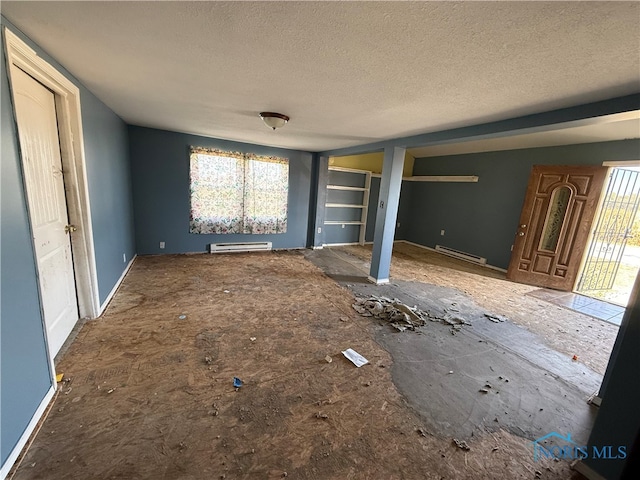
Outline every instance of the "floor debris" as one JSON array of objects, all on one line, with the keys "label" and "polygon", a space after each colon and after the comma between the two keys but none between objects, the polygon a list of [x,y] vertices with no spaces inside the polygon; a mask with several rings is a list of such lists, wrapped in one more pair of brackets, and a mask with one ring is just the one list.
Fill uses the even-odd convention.
[{"label": "floor debris", "polygon": [[491,321],[495,323],[499,323],[508,321],[508,318],[504,316],[496,314],[489,313],[485,313],[484,316]]},{"label": "floor debris", "polygon": [[234,377],[233,380],[233,385],[235,388],[239,388],[243,386],[243,381],[237,377]]},{"label": "floor debris", "polygon": [[392,300],[384,297],[371,296],[367,298],[356,298],[356,302],[352,305],[355,311],[364,316],[371,316],[388,322],[399,331],[413,330],[417,327],[425,325],[426,321],[429,317],[428,313],[423,312],[415,307],[409,307],[396,299]]},{"label": "floor debris", "polygon": [[458,448],[459,448],[466,451],[469,451],[470,449],[469,445],[465,442],[467,441],[461,441],[455,438],[454,437],[453,442]]},{"label": "floor debris", "polygon": [[354,350],[349,348],[341,353],[349,360],[358,368],[368,363],[369,363],[367,359],[362,356]]},{"label": "floor debris", "polygon": [[363,316],[370,317],[374,317],[388,322],[397,330],[401,332],[408,330],[415,331],[417,327],[425,326],[427,320],[444,323],[451,326],[451,334],[454,335],[463,328],[462,326],[471,324],[467,319],[460,314],[456,304],[446,308],[444,314],[438,315],[418,309],[417,306],[411,307],[408,306],[397,299],[392,299],[372,295],[368,297],[358,297],[352,306],[356,312]]},{"label": "floor debris", "polygon": [[325,357],[325,361],[328,363],[332,363],[332,357],[328,355]]}]

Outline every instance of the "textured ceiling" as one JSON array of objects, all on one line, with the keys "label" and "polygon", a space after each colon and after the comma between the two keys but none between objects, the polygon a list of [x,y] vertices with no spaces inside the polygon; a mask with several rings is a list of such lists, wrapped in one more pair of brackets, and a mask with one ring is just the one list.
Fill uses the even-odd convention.
[{"label": "textured ceiling", "polygon": [[[2,14],[61,63],[128,123],[268,145],[317,151],[493,121],[640,92],[640,2],[132,2],[2,2]],[[269,131],[256,115],[265,109],[290,115],[292,121],[281,130]]]}]

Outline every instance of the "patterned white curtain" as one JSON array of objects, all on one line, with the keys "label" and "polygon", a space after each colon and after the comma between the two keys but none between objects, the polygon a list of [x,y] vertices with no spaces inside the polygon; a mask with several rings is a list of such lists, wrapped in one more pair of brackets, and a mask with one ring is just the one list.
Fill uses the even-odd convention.
[{"label": "patterned white curtain", "polygon": [[263,234],[285,233],[287,225],[288,180],[289,166],[286,158],[260,156],[192,147],[190,162],[191,212],[190,221],[190,232],[204,234],[225,234],[230,233]]}]

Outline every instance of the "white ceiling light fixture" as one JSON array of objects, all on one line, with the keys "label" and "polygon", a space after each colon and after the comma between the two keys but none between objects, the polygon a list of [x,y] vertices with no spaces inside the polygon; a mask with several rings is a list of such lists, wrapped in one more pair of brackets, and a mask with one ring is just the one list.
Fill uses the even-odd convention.
[{"label": "white ceiling light fixture", "polygon": [[259,115],[267,126],[273,129],[280,128],[284,126],[288,122],[290,118],[287,116],[279,113],[271,112],[260,112]]}]

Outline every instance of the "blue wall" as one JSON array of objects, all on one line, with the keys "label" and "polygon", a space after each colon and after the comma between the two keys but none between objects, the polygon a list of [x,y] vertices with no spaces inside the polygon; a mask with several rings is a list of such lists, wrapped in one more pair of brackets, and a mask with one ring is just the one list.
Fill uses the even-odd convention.
[{"label": "blue wall", "polygon": [[[640,160],[640,140],[625,140],[621,141],[492,152],[416,159],[414,167],[414,175],[479,175],[479,183],[447,183],[403,182],[403,197],[407,183],[413,183],[407,191],[408,212],[403,210],[402,215],[410,219],[401,223],[404,239],[433,248],[439,244],[487,258],[489,265],[507,268],[510,260],[511,248],[518,223],[530,172],[533,165],[600,165],[605,161]],[[446,236],[439,236],[444,228]]]},{"label": "blue wall", "polygon": [[131,177],[128,150],[128,134],[126,124],[94,96],[85,89],[81,87],[81,96],[85,150],[96,262],[97,268],[100,302],[103,303],[121,276],[126,266],[136,253],[135,246]]},{"label": "blue wall", "polygon": [[[143,254],[205,252],[209,243],[249,241],[271,241],[274,248],[302,248],[307,246],[311,188],[312,154],[304,152],[274,148],[148,128],[129,126],[129,133],[133,188],[136,242],[137,252]],[[289,191],[287,232],[283,234],[263,235],[237,234],[189,234],[190,195],[189,178],[189,149],[191,145],[262,155],[273,155],[289,158]],[[161,241],[165,242],[165,250],[158,248]]]},{"label": "blue wall", "polygon": [[[41,316],[35,266],[25,195],[22,182],[19,149],[4,54],[4,46],[0,76],[1,86],[1,133],[2,137],[1,178],[1,321],[0,325],[1,343],[0,361],[1,367],[1,432],[0,459],[3,464],[24,431],[51,384]],[[64,69],[2,16],[0,22],[22,38],[41,56],[80,88],[87,171],[95,247],[100,299],[105,300],[124,270],[123,252],[129,259],[135,254],[126,125]]]},{"label": "blue wall", "polygon": [[50,373],[39,305],[39,297],[29,224],[21,176],[17,140],[4,58],[0,68],[1,92],[1,195],[0,259],[1,263],[0,344],[0,406],[0,459],[4,462],[24,430],[51,385]]}]

